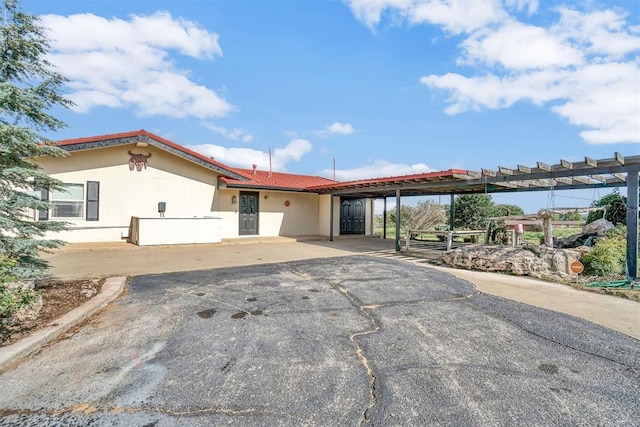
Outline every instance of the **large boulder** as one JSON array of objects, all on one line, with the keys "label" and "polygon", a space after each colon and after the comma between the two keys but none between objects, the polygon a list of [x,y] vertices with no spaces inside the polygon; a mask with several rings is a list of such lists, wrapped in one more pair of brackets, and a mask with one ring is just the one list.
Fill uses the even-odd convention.
[{"label": "large boulder", "polygon": [[604,236],[607,231],[615,228],[614,224],[606,219],[601,218],[583,226],[582,233],[585,234],[594,234],[600,237]]},{"label": "large boulder", "polygon": [[504,272],[515,275],[528,276],[544,279],[565,281],[573,279],[574,275],[570,270],[571,263],[580,259],[581,255],[580,251],[564,249],[554,249],[543,246],[510,247],[500,246],[472,245],[445,252],[441,257],[442,262],[453,267],[474,270],[497,272]]}]

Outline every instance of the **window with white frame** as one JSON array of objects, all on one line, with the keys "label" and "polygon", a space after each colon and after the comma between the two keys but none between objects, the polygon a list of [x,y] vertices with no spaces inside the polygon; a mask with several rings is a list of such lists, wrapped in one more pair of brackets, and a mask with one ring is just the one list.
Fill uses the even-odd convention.
[{"label": "window with white frame", "polygon": [[52,190],[50,195],[51,207],[51,218],[84,218],[84,206],[85,202],[84,193],[84,184],[66,184],[65,182],[63,189],[57,190]]}]

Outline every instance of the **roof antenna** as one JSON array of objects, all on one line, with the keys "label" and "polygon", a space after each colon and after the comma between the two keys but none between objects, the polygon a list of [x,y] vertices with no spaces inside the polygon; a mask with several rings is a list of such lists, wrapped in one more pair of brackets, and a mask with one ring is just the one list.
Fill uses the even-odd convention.
[{"label": "roof antenna", "polygon": [[269,146],[269,172],[268,176],[271,177],[272,175],[272,162],[271,149]]},{"label": "roof antenna", "polygon": [[333,179],[335,182],[336,178],[336,160],[334,156],[333,161]]}]

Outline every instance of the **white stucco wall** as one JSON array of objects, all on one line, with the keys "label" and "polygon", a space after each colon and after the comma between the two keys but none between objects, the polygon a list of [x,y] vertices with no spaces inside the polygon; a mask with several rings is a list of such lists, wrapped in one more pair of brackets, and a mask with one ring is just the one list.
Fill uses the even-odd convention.
[{"label": "white stucco wall", "polygon": [[[70,223],[71,231],[50,235],[70,242],[85,241],[120,241],[127,236],[129,224],[132,216],[147,217],[159,217],[158,202],[166,202],[165,217],[195,217],[210,216],[217,183],[217,174],[213,171],[151,146],[142,148],[130,145],[72,152],[65,158],[39,157],[38,162],[49,175],[66,183],[85,184],[86,195],[86,181],[100,181],[99,221],[87,221],[83,219],[60,219]],[[151,154],[146,169],[129,171],[129,150],[135,153]]]}]

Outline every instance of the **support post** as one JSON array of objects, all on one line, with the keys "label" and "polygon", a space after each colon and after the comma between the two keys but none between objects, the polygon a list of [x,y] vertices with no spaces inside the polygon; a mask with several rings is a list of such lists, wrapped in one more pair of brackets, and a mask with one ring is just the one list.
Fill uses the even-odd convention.
[{"label": "support post", "polygon": [[640,166],[627,171],[627,259],[627,279],[635,281],[638,277],[637,265],[638,249],[638,216],[639,194],[639,180]]},{"label": "support post", "polygon": [[454,213],[455,205],[455,196],[454,194],[450,194],[450,202],[449,223],[449,230],[452,231],[454,230],[454,221],[455,217]]},{"label": "support post", "polygon": [[400,252],[401,249],[400,244],[400,226],[401,206],[400,189],[396,189],[396,209],[395,240],[395,244],[396,252]]},{"label": "support post", "polygon": [[330,234],[329,239],[330,241],[334,241],[334,198],[333,194],[330,194]]},{"label": "support post", "polygon": [[543,225],[544,239],[544,243],[548,248],[553,248],[553,234],[552,217],[550,213],[543,215]]},{"label": "support post", "polygon": [[382,199],[384,200],[383,207],[383,239],[387,239],[387,198],[386,196]]}]

